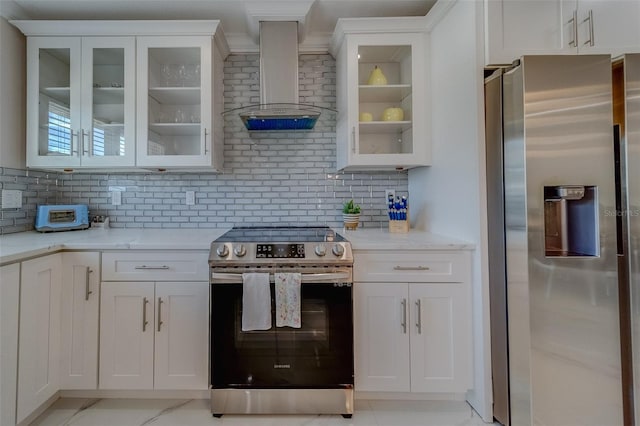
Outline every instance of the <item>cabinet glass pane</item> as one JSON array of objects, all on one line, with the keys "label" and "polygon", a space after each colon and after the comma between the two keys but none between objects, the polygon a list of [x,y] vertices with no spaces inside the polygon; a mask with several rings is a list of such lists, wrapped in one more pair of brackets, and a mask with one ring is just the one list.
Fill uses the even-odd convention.
[{"label": "cabinet glass pane", "polygon": [[358,47],[358,89],[359,121],[359,154],[409,154],[413,152],[412,106],[412,50],[410,45],[375,46],[366,46]]},{"label": "cabinet glass pane", "polygon": [[90,155],[97,156],[125,156],[125,147],[124,124],[125,120],[124,107],[124,89],[132,90],[124,87],[124,48],[95,48],[93,52],[92,111],[91,150]]},{"label": "cabinet glass pane", "polygon": [[62,49],[41,49],[39,53],[39,102],[38,125],[38,153],[42,156],[72,156],[72,137],[70,113],[70,49],[64,48]]},{"label": "cabinet glass pane", "polygon": [[178,48],[149,48],[148,93],[148,100],[149,122],[147,149],[148,155],[202,155],[201,135],[203,134],[201,126],[201,52],[199,47],[182,47]]}]

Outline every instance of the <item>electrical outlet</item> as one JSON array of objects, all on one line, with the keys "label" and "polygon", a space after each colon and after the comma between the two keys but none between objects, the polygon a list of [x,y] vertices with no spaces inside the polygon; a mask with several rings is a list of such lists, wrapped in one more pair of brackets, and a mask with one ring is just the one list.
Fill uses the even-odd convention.
[{"label": "electrical outlet", "polygon": [[112,205],[116,206],[121,205],[122,195],[122,191],[114,190],[116,191],[112,191]]},{"label": "electrical outlet", "polygon": [[391,196],[394,201],[395,199],[395,190],[393,189],[386,189],[385,192],[385,206],[388,202],[388,200],[390,196]]},{"label": "electrical outlet", "polygon": [[1,208],[5,209],[12,208],[22,208],[22,190],[9,190],[3,189],[1,193]]},{"label": "electrical outlet", "polygon": [[186,205],[195,205],[195,192],[193,191],[186,191]]}]

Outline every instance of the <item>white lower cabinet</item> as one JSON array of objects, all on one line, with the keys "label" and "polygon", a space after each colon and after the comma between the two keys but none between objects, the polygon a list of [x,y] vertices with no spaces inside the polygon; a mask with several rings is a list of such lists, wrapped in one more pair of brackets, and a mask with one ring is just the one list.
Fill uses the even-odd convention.
[{"label": "white lower cabinet", "polygon": [[117,251],[102,253],[101,311],[100,318],[100,373],[99,388],[104,389],[175,389],[204,390],[208,389],[209,318],[208,251]]},{"label": "white lower cabinet", "polygon": [[98,378],[99,292],[99,252],[63,252],[62,257],[62,296],[60,372],[60,389],[97,389]]},{"label": "white lower cabinet", "polygon": [[18,358],[18,335],[20,276],[20,263],[16,263],[0,267],[0,387],[0,425],[14,425],[16,421],[16,393]]},{"label": "white lower cabinet", "polygon": [[[471,387],[471,305],[469,257],[467,253],[457,253],[451,257],[446,254],[420,254],[413,253],[399,254],[355,254],[354,314],[355,386],[356,391],[446,393],[463,393]],[[423,282],[402,282],[403,278],[418,278],[422,274]],[[373,281],[379,277],[387,277],[395,274],[393,280]],[[432,282],[435,276],[448,282]],[[442,268],[450,264],[455,268]]]},{"label": "white lower cabinet", "polygon": [[200,390],[208,388],[208,354],[209,284],[205,282],[103,282],[101,287],[100,354],[100,389],[184,389]]},{"label": "white lower cabinet", "polygon": [[19,340],[19,367],[18,372],[17,423],[21,422],[38,407],[54,395],[60,389],[59,361],[61,333],[61,306],[62,254],[55,254],[22,262],[20,301]]}]

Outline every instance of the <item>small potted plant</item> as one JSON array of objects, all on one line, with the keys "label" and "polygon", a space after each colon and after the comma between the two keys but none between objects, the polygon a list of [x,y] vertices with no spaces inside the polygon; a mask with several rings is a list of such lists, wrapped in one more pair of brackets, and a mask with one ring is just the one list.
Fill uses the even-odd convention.
[{"label": "small potted plant", "polygon": [[354,203],[353,198],[343,204],[343,208],[342,210],[343,214],[344,228],[350,230],[354,230],[358,227],[361,210],[360,206]]}]

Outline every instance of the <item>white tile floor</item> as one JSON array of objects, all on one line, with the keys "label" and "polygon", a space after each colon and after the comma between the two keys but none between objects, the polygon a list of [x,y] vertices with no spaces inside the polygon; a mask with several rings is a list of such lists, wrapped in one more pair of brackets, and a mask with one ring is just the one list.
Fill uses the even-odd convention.
[{"label": "white tile floor", "polygon": [[213,418],[209,410],[209,400],[141,399],[86,399],[64,398],[55,402],[50,408],[34,421],[31,425],[46,426],[181,426],[229,425],[236,426],[426,426],[467,426],[486,425],[479,416],[466,402],[454,401],[390,401],[356,400],[355,405],[355,413],[352,419],[345,419],[338,415],[224,415],[221,419]]}]

